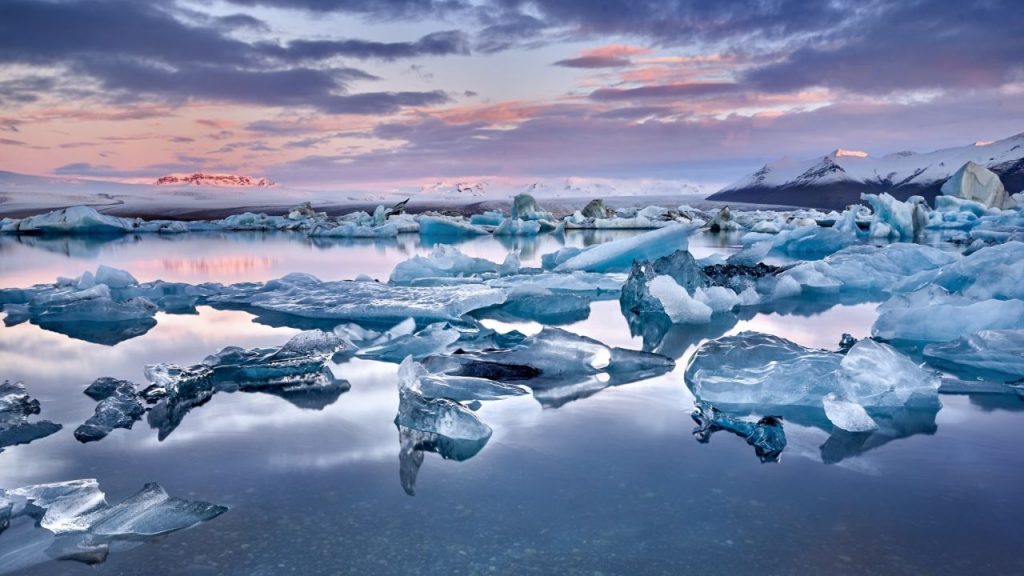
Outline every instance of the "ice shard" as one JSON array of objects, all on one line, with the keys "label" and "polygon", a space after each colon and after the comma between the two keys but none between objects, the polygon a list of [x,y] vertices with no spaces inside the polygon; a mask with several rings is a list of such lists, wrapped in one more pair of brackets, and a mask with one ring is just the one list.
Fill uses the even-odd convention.
[{"label": "ice shard", "polygon": [[929,344],[923,348],[923,356],[930,364],[943,368],[958,370],[976,371],[985,374],[1000,375],[1009,380],[1024,379],[1024,330],[983,330],[950,342]]},{"label": "ice shard", "polygon": [[691,415],[697,426],[692,433],[700,443],[707,443],[715,432],[722,430],[730,432],[742,438],[753,447],[758,458],[763,462],[777,462],[787,443],[782,420],[774,416],[765,416],[753,421],[746,419],[732,417],[723,413],[707,402],[698,401]]},{"label": "ice shard", "polygon": [[[427,397],[421,381],[429,377],[429,373],[410,357],[403,361],[399,368],[398,382],[399,394],[399,410],[394,421],[399,430],[400,442],[400,475],[403,488],[410,495],[414,494],[417,471],[422,464],[424,451],[437,452],[447,459],[464,460],[474,456],[486,445],[492,434],[491,428],[485,424],[471,411],[455,400],[442,397]],[[428,382],[428,387],[438,391],[435,384]]]},{"label": "ice shard", "polygon": [[5,380],[0,386],[0,453],[5,447],[28,443],[55,433],[61,429],[61,425],[45,420],[30,422],[31,417],[40,413],[41,409],[38,400],[31,398],[21,382],[11,383]]},{"label": "ice shard", "polygon": [[593,246],[565,258],[557,257],[553,258],[553,262],[562,261],[553,267],[555,272],[587,271],[592,272],[608,272],[628,270],[634,261],[650,260],[687,248],[689,235],[693,228],[684,224],[675,224],[653,231],[627,238]]},{"label": "ice shard", "polygon": [[109,378],[101,378],[92,383],[85,393],[98,401],[94,415],[74,431],[74,437],[82,443],[100,440],[117,428],[131,429],[134,423],[142,418],[145,412],[145,408],[137,393],[135,385],[131,382]]},{"label": "ice shard", "polygon": [[467,256],[456,248],[446,245],[437,245],[429,256],[417,256],[397,264],[389,279],[390,284],[410,285],[423,280],[453,278],[479,278],[504,276],[517,273],[520,267],[518,259],[514,254],[509,254],[503,263],[497,263],[484,259]]},{"label": "ice shard", "polygon": [[[18,535],[4,534],[0,541],[0,572],[19,569],[53,560],[72,560],[95,565],[104,561],[114,545],[123,547],[135,545],[143,540],[188,528],[212,519],[227,511],[225,507],[198,501],[189,501],[169,496],[163,488],[154,483],[146,484],[140,492],[116,505],[110,506],[95,479],[73,481],[27,486],[0,493],[0,506],[6,499],[9,511],[8,520],[24,516],[35,519],[36,525],[21,523],[18,527]],[[7,549],[6,541],[13,538],[13,548]]]},{"label": "ice shard", "polygon": [[352,346],[341,334],[313,330],[298,333],[284,345],[277,348],[244,349],[236,347],[225,348],[205,359],[202,364],[186,367],[169,364],[159,364],[146,366],[146,376],[152,385],[139,394],[148,401],[156,403],[146,417],[150,426],[158,430],[158,439],[163,440],[176,428],[191,409],[204,403],[218,392],[259,392],[278,396],[304,409],[322,409],[336,400],[351,387],[346,380],[336,378],[327,364],[336,353],[350,351]]}]

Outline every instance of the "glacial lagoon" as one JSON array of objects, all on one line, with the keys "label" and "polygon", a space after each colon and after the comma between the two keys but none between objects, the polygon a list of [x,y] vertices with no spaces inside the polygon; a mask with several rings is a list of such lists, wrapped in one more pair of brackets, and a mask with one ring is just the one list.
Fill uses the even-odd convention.
[{"label": "glacial lagoon", "polygon": [[[1024,509],[1016,492],[1024,455],[1017,445],[1024,428],[1024,401],[1012,394],[939,394],[940,404],[889,411],[873,432],[844,432],[823,418],[781,414],[786,445],[772,458],[726,428],[695,433],[694,395],[683,379],[690,357],[706,340],[753,331],[779,336],[803,347],[837,351],[842,334],[869,337],[883,296],[780,300],[696,325],[676,324],[656,336],[632,336],[616,295],[592,301],[586,317],[555,321],[560,329],[613,347],[654,351],[674,360],[674,369],[639,380],[594,377],[576,389],[527,393],[475,404],[472,413],[493,432],[481,444],[462,451],[434,438],[412,438],[395,424],[400,408],[399,363],[338,355],[326,362],[333,377],[349,384],[317,402],[245,389],[223,390],[185,410],[169,431],[144,418],[97,441],[79,442],[73,431],[93,415],[98,402],[82,392],[99,376],[146,385],[146,365],[194,366],[225,347],[275,350],[307,326],[227,306],[201,304],[191,313],[155,312],[154,323],[134,333],[69,335],[28,322],[0,328],[0,380],[21,381],[42,409],[32,419],[53,421],[63,429],[27,444],[6,446],[0,454],[0,489],[94,477],[112,505],[124,501],[153,481],[174,497],[226,507],[226,511],[189,529],[116,543],[101,564],[48,560],[46,554],[17,556],[39,530],[28,517],[15,518],[0,536],[0,558],[31,558],[21,567],[0,566],[0,573],[52,575],[59,574],[681,574],[696,569],[709,574],[1021,573],[1024,567],[1014,536]],[[22,288],[96,271],[100,265],[128,271],[140,282],[162,280],[192,284],[263,282],[294,273],[310,273],[327,282],[367,276],[385,281],[400,262],[431,254],[436,245],[413,233],[375,240],[312,238],[288,232],[193,233],[182,235],[128,235],[111,238],[0,236],[0,288]],[[456,244],[461,253],[499,263],[516,251],[523,266],[541,266],[542,254],[632,237],[640,231],[567,231],[561,236],[467,238]],[[698,259],[741,251],[739,233],[692,232],[689,251]],[[516,329],[530,338],[545,325],[500,314],[483,314],[479,324],[502,335]],[[785,265],[793,259],[777,255],[765,261]]]}]

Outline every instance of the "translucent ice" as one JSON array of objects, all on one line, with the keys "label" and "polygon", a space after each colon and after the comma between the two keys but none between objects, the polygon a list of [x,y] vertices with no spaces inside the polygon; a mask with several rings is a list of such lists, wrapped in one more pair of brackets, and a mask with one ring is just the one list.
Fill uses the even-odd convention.
[{"label": "translucent ice", "polygon": [[915,396],[934,397],[939,383],[937,376],[921,368],[888,346],[871,340],[861,340],[845,354],[806,348],[776,336],[753,332],[744,332],[707,342],[692,357],[685,373],[686,382],[697,398],[719,406],[800,406],[821,408],[823,399],[827,394],[836,394],[840,399],[857,403],[865,407],[889,407],[905,405],[915,400]]},{"label": "translucent ice", "polygon": [[849,432],[865,432],[877,429],[878,425],[867,413],[863,406],[855,402],[840,399],[834,394],[829,393],[823,399],[823,406],[826,416],[836,427]]},{"label": "translucent ice", "polygon": [[351,321],[384,322],[396,321],[411,317],[423,320],[454,320],[474,310],[505,302],[505,291],[476,284],[461,286],[417,287],[388,285],[370,281],[352,281],[322,282],[312,276],[292,274],[266,284],[236,285],[226,288],[221,294],[208,298],[210,302],[237,305],[308,318]]},{"label": "translucent ice", "polygon": [[396,265],[391,275],[389,282],[393,284],[409,285],[422,280],[441,278],[459,278],[507,275],[517,273],[520,267],[518,259],[514,254],[509,254],[503,263],[497,263],[489,260],[467,256],[454,247],[446,245],[437,245],[429,256],[415,256]]},{"label": "translucent ice", "polygon": [[911,240],[921,233],[928,220],[922,201],[918,201],[913,198],[905,202],[900,201],[885,192],[878,195],[872,194],[862,194],[862,199],[870,204],[874,212],[869,235],[876,238],[891,238]]},{"label": "translucent ice", "polygon": [[444,353],[460,339],[461,333],[445,321],[428,325],[421,330],[411,334],[403,334],[388,338],[379,338],[373,344],[360,348],[356,354],[360,357],[392,362],[400,362],[408,356],[418,359],[431,355]]},{"label": "translucent ice", "polygon": [[16,232],[24,234],[44,234],[99,235],[122,234],[132,231],[132,221],[126,219],[109,216],[101,214],[91,207],[85,206],[74,206],[39,215],[23,218],[17,226]]},{"label": "translucent ice", "polygon": [[151,427],[158,429],[158,438],[163,440],[176,428],[191,409],[204,403],[218,392],[260,392],[279,396],[301,408],[321,409],[337,400],[340,395],[351,388],[349,382],[335,378],[327,364],[336,353],[351,352],[351,344],[339,334],[313,330],[299,333],[281,347],[248,349],[228,347],[208,357],[201,364],[185,367],[169,364],[147,365],[145,373],[152,386],[139,394],[149,401],[159,401],[149,412],[148,420]]},{"label": "translucent ice", "polygon": [[[940,287],[933,285],[908,294],[896,294],[879,308],[879,314],[872,328],[872,335],[887,340],[899,340],[925,342],[943,342],[968,336],[983,330],[1024,329],[1024,301],[1017,299],[1004,300],[998,299],[977,300],[958,294],[952,294]],[[990,291],[992,287],[978,286],[979,291]]]},{"label": "translucent ice", "polygon": [[492,233],[496,236],[537,236],[540,232],[542,227],[540,222],[532,220],[528,221],[509,218],[502,221]]},{"label": "translucent ice", "polygon": [[463,219],[444,216],[421,216],[419,219],[419,232],[421,236],[438,237],[461,237],[470,236],[489,235],[490,231],[479,226],[471,224]]},{"label": "translucent ice", "polygon": [[594,272],[607,272],[628,270],[635,260],[649,260],[670,254],[678,250],[685,250],[688,245],[688,235],[692,231],[688,225],[676,224],[643,234],[590,247],[564,260],[553,268],[555,272],[571,272],[579,270]]},{"label": "translucent ice", "polygon": [[756,454],[762,462],[773,462],[778,460],[786,446],[787,442],[781,418],[768,416],[753,421],[729,416],[721,412],[708,403],[698,401],[691,416],[698,426],[692,432],[699,442],[707,443],[715,432],[724,430],[739,436],[755,449]]},{"label": "translucent ice", "polygon": [[888,292],[900,281],[917,273],[937,269],[956,261],[955,255],[926,246],[906,243],[896,243],[883,246],[858,245],[845,248],[820,261],[802,262],[783,272],[781,276],[794,279],[805,290],[811,292]]},{"label": "translucent ice", "polygon": [[105,437],[116,428],[130,429],[134,423],[142,418],[145,409],[132,382],[107,378],[100,378],[88,387],[85,393],[98,401],[94,415],[75,430],[74,437],[82,442],[96,441]]},{"label": "translucent ice", "polygon": [[[100,562],[106,557],[106,544],[117,541],[135,541],[165,534],[190,527],[214,518],[228,510],[221,506],[171,497],[157,484],[146,484],[140,492],[116,505],[109,506],[95,479],[84,479],[72,481],[28,486],[8,491],[6,497],[14,503],[13,517],[25,515],[36,519],[40,527],[58,536],[56,543],[48,552],[51,557],[88,561],[97,557]],[[52,550],[64,550],[62,554],[51,554]],[[87,554],[98,550],[103,553],[97,555]]]},{"label": "translucent ice", "polygon": [[529,393],[525,388],[484,378],[457,376],[430,373],[420,364],[408,357],[401,364],[399,370],[399,390],[414,390],[427,399],[442,398],[459,402],[494,400]]},{"label": "translucent ice", "polygon": [[1012,379],[1024,378],[1024,330],[983,330],[959,339],[943,343],[935,343],[925,346],[923,353],[929,363],[938,366],[973,370],[1004,375]]},{"label": "translucent ice", "polygon": [[694,298],[672,278],[666,275],[659,275],[648,282],[647,287],[652,297],[658,300],[666,314],[673,323],[686,324],[701,324],[709,322],[713,312],[712,308],[706,304]]},{"label": "translucent ice", "polygon": [[456,401],[444,398],[427,398],[420,385],[420,379],[427,374],[421,365],[408,357],[399,368],[399,411],[394,421],[398,426],[433,434],[460,441],[486,443],[492,433],[491,428],[479,420],[473,412]]},{"label": "translucent ice", "polygon": [[12,384],[8,381],[4,381],[0,386],[0,453],[5,447],[21,444],[26,444],[38,439],[48,436],[60,430],[61,425],[48,421],[29,422],[30,417],[40,413],[40,405],[38,401],[30,397],[22,383],[18,382]]}]

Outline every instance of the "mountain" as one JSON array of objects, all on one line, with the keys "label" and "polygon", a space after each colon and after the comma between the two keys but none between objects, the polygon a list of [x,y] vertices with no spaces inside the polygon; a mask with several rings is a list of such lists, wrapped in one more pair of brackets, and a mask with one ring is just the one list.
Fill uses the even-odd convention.
[{"label": "mountain", "polygon": [[944,182],[969,160],[987,167],[998,175],[1009,193],[1024,191],[1024,132],[1015,136],[994,142],[983,142],[926,153],[902,152],[875,158],[862,151],[838,149],[825,156],[805,161],[783,159],[765,166],[710,196],[708,200],[765,203],[839,209],[859,201],[861,194],[886,192],[901,200],[918,194],[932,202]]},{"label": "mountain", "polygon": [[261,188],[274,186],[274,182],[264,178],[255,178],[241,175],[225,174],[211,174],[198,172],[191,174],[173,174],[164,176],[157,179],[154,184],[164,186],[179,186],[184,185],[218,187],[256,187]]}]

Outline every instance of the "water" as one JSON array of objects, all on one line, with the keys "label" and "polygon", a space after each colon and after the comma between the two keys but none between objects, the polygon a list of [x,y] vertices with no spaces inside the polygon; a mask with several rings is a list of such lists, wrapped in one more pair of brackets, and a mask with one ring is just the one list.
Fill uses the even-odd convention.
[{"label": "water", "polygon": [[[983,397],[945,396],[939,414],[904,421],[903,436],[851,445],[821,429],[785,422],[789,443],[779,463],[762,464],[743,440],[720,431],[705,446],[692,438],[692,395],[681,380],[687,359],[702,339],[750,329],[773,333],[803,345],[835,349],[842,332],[866,336],[875,316],[873,303],[837,306],[811,315],[762,313],[730,325],[673,330],[659,350],[678,359],[676,370],[663,376],[609,389],[555,409],[544,409],[529,396],[488,403],[478,413],[495,433],[479,455],[458,463],[427,453],[411,498],[399,483],[396,365],[357,360],[331,367],[353,387],[324,410],[304,410],[270,394],[222,393],[192,411],[164,442],[144,421],[90,445],[75,442],[71,431],[92,414],[95,403],[80,392],[97,376],[111,376],[143,382],[142,366],[159,361],[190,365],[225,346],[276,346],[297,330],[254,324],[249,313],[201,308],[197,316],[159,314],[150,332],[111,347],[76,340],[26,324],[0,329],[0,379],[22,380],[43,405],[42,417],[65,424],[61,433],[0,453],[0,487],[95,477],[113,503],[134,493],[146,482],[160,482],[172,495],[230,506],[230,511],[209,523],[118,552],[95,568],[69,562],[39,564],[20,574],[649,574],[872,574],[1022,573],[1024,562],[1016,550],[1016,529],[1024,507],[1017,495],[1024,454],[1017,445],[1024,428],[1024,403]],[[300,270],[327,279],[353,278],[362,273],[385,279],[398,261],[430,250],[414,235],[387,242],[314,243],[293,235],[234,234],[128,238],[110,242],[0,238],[0,287],[24,286],[93,270],[101,263],[127,269],[140,280],[231,281],[265,280]],[[588,319],[565,328],[611,345],[639,348],[613,300],[595,303]],[[561,247],[553,237],[547,236],[510,245],[485,237],[458,245],[467,254],[501,260],[510,248],[522,249],[524,263],[536,265],[541,254]],[[697,257],[737,249],[735,236],[696,236],[690,246]],[[570,234],[565,243],[580,246],[630,233]],[[488,325],[536,332],[537,323]]]}]

